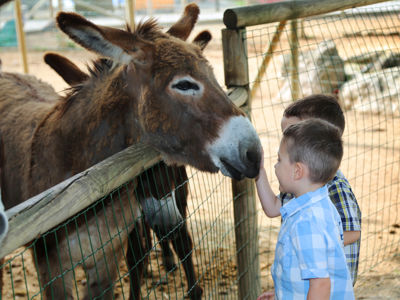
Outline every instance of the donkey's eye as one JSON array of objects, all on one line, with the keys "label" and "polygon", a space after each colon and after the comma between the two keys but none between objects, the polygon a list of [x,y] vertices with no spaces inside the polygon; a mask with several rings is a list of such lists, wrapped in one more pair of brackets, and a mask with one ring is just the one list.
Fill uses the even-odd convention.
[{"label": "donkey's eye", "polygon": [[182,80],[177,83],[172,85],[172,88],[175,88],[184,91],[190,90],[194,90],[198,91],[200,89],[198,85],[195,83],[188,80]]},{"label": "donkey's eye", "polygon": [[173,79],[169,85],[169,89],[175,96],[178,94],[185,97],[187,96],[191,98],[189,99],[197,98],[201,97],[203,94],[204,88],[203,84],[190,76],[189,75],[183,76],[178,75]]}]

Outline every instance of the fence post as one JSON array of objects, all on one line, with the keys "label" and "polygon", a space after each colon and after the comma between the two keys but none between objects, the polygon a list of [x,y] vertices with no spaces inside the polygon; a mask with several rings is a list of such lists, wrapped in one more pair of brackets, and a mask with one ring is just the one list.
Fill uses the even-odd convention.
[{"label": "fence post", "polygon": [[21,54],[23,69],[24,73],[29,73],[27,56],[27,52],[25,38],[25,34],[23,28],[23,24],[21,8],[21,0],[17,0],[16,2],[15,0],[15,12],[16,26],[17,32],[18,46]]},{"label": "fence post", "polygon": [[[232,180],[232,189],[234,205],[234,215],[236,244],[239,288],[238,289],[238,299],[256,299],[260,292],[260,273],[258,245],[258,234],[256,202],[254,186],[254,180],[245,179],[240,181]],[[249,96],[249,78],[246,41],[244,39],[246,32],[245,28],[235,30],[227,29],[222,29],[222,36],[224,63],[225,83],[228,88],[245,88]],[[249,117],[250,109],[248,99],[243,108],[247,113]]]},{"label": "fence post", "polygon": [[298,62],[299,58],[299,54],[298,47],[299,49],[298,36],[298,23],[297,19],[295,19],[291,21],[290,47],[291,51],[291,67],[290,65],[291,73],[291,89],[292,101],[294,101],[298,99],[299,95],[299,67]]}]

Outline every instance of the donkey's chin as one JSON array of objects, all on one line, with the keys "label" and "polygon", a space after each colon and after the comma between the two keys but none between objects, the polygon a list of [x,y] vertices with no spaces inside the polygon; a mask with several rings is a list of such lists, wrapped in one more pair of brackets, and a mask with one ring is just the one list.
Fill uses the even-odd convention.
[{"label": "donkey's chin", "polygon": [[258,165],[253,168],[242,168],[238,169],[238,167],[236,167],[231,163],[227,160],[222,158],[220,161],[220,170],[223,175],[228,176],[236,180],[241,180],[246,177],[249,178],[255,178],[259,173],[259,169]]},{"label": "donkey's chin", "polygon": [[230,177],[236,180],[241,180],[245,177],[243,173],[242,173],[225,160],[221,159],[221,165],[220,170],[223,175]]}]

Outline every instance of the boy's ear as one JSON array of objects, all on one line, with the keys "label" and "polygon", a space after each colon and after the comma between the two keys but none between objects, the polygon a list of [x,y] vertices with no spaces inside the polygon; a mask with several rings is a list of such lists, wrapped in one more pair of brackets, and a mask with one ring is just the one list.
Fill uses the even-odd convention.
[{"label": "boy's ear", "polygon": [[293,179],[295,180],[299,180],[303,178],[303,177],[307,175],[308,170],[306,165],[300,162],[296,162],[294,168],[293,175]]}]

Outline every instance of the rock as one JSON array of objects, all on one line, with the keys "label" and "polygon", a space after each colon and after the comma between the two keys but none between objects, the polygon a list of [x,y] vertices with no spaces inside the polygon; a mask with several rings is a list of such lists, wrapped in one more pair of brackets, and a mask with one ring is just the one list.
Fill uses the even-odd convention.
[{"label": "rock", "polygon": [[[314,50],[308,51],[304,51],[299,54],[299,62],[298,66],[299,78],[299,98],[316,93],[320,93],[329,94],[334,93],[345,80],[344,64],[343,60],[339,55],[335,43],[332,41],[325,41],[317,45],[317,46]],[[284,82],[277,96],[280,101],[288,101],[292,99],[290,85],[291,87],[291,59],[290,55],[284,55],[282,58],[282,66],[280,74]]]},{"label": "rock", "polygon": [[360,112],[387,113],[394,114],[400,114],[400,110],[399,106],[400,102],[400,89],[398,88],[400,85],[400,67],[395,67],[393,68],[388,68],[381,71],[371,73],[359,74],[349,81],[344,84],[339,90],[338,97],[341,104],[344,109],[353,109]]}]

